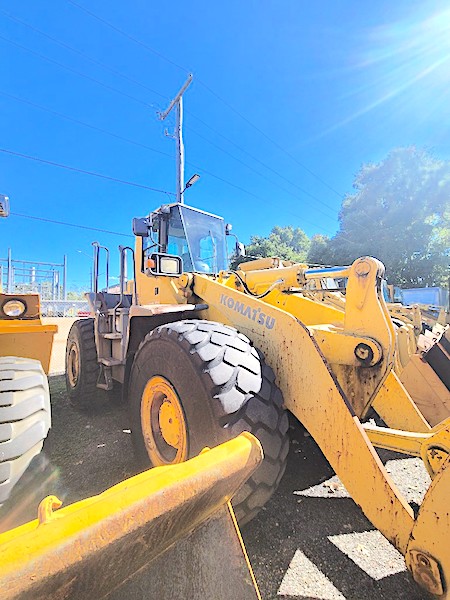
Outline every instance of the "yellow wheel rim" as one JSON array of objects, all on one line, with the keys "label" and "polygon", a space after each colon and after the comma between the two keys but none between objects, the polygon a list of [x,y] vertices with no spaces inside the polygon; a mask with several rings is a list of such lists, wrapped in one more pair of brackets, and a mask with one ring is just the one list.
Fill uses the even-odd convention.
[{"label": "yellow wheel rim", "polygon": [[142,396],[141,407],[141,427],[147,452],[154,466],[179,463],[187,460],[187,429],[183,409],[177,393],[168,380],[161,376],[154,376],[147,382]]}]

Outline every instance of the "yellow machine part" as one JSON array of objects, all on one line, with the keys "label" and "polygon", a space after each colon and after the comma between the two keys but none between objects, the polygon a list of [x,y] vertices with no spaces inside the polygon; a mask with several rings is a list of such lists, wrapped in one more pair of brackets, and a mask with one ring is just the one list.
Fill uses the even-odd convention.
[{"label": "yellow machine part", "polygon": [[410,360],[400,374],[400,380],[409,392],[415,403],[430,424],[434,426],[443,420],[450,416],[450,392],[427,362],[425,362],[419,354],[411,355]]},{"label": "yellow machine part", "polygon": [[[426,504],[442,511],[434,515],[425,505],[417,517],[386,471],[360,420],[372,405],[382,412],[392,427],[409,427],[416,435],[417,444],[426,450],[428,444],[440,439],[444,442],[441,464],[445,461],[449,449],[448,430],[435,434],[393,371],[396,344],[395,331],[383,300],[377,295],[376,278],[379,264],[371,258],[356,263],[348,272],[349,280],[344,317],[326,327],[321,319],[333,308],[323,304],[318,306],[314,320],[314,308],[305,297],[284,293],[277,286],[265,296],[264,301],[235,289],[231,276],[224,282],[196,274],[192,290],[209,306],[202,314],[202,318],[231,325],[250,338],[276,370],[277,382],[283,394],[285,406],[298,418],[317,442],[333,468],[353,498],[370,520],[406,558],[416,580],[433,594],[439,586],[445,591],[440,600],[450,600],[450,566],[446,557],[450,532],[448,503],[434,501],[432,489],[427,495]],[[412,542],[416,526],[421,532],[421,550],[426,553],[430,565],[435,565],[440,576],[427,586],[424,563],[414,559],[416,547]],[[429,465],[435,477],[448,492],[449,476],[443,477],[436,461]],[[367,358],[361,353],[358,358],[367,363],[358,369],[354,360],[360,348],[367,350]],[[379,362],[371,368],[370,351],[376,356],[377,348],[381,349]],[[273,278],[279,281],[281,269],[273,269]],[[250,287],[252,272],[246,271],[246,283]],[[435,540],[429,533],[440,528]],[[406,438],[398,439],[399,446],[405,446]],[[302,322],[303,313],[307,315],[308,323]],[[258,284],[262,277],[257,273]],[[343,351],[348,357],[343,360]]]},{"label": "yellow machine part", "polygon": [[[258,262],[254,271],[248,266],[236,273],[222,272],[215,277],[198,273],[181,275],[177,280],[160,277],[150,282],[138,281],[138,297],[148,303],[156,302],[162,294],[173,303],[193,302],[207,305],[197,314],[200,318],[229,325],[248,337],[273,368],[287,409],[293,413],[311,434],[352,497],[375,527],[404,555],[414,578],[427,590],[445,600],[450,600],[450,565],[448,561],[448,540],[450,536],[449,507],[445,502],[449,489],[447,458],[449,452],[448,427],[433,429],[395,373],[398,345],[396,330],[381,292],[381,283],[384,273],[384,266],[373,258],[365,257],[354,262],[352,266],[334,270],[334,276],[348,278],[345,302],[318,301],[310,292],[308,286],[311,280],[320,279],[326,270],[305,269],[304,265],[276,265],[267,260]],[[375,449],[375,443],[391,447],[413,447],[426,460],[434,478],[418,516],[388,474]],[[362,422],[372,405],[391,429],[383,435],[366,431]],[[414,542],[416,530],[420,536],[420,543]],[[409,438],[408,431],[416,434]]]},{"label": "yellow machine part", "polygon": [[204,450],[199,456],[181,464],[154,468],[122,482],[99,495],[54,511],[62,503],[54,496],[46,497],[39,506],[38,519],[0,535],[0,583],[3,600],[100,599],[122,584],[139,570],[146,568],[149,582],[149,599],[168,600],[175,598],[195,598],[199,600],[223,600],[231,598],[261,600],[246,552],[231,508],[230,499],[262,461],[262,451],[259,442],[248,432],[215,448]]},{"label": "yellow machine part", "polygon": [[22,300],[26,305],[26,312],[23,316],[16,318],[6,318],[0,312],[0,356],[15,356],[39,360],[44,370],[48,374],[54,335],[58,329],[56,325],[45,325],[41,322],[39,299],[38,295],[29,294],[25,295],[10,295],[0,293],[0,307],[10,299]]}]

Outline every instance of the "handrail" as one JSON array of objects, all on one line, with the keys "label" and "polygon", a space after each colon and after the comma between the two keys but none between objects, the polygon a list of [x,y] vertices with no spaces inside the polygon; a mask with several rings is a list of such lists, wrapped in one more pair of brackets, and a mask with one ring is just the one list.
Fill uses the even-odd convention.
[{"label": "handrail", "polygon": [[109,250],[107,247],[103,246],[97,242],[91,242],[94,249],[93,266],[93,292],[96,293],[98,292],[99,265],[100,253],[101,249],[105,250],[106,260],[106,288],[108,291],[109,285]]}]

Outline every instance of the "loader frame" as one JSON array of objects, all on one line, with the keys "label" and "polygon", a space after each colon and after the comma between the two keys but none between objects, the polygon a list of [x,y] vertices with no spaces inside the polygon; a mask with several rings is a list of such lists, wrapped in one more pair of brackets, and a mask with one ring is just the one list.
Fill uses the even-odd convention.
[{"label": "loader frame", "polygon": [[[450,418],[432,428],[399,380],[393,369],[398,351],[396,332],[382,294],[383,264],[369,256],[359,259],[349,267],[309,270],[307,266],[270,259],[246,265],[239,271],[155,273],[154,260],[143,252],[144,227],[141,223],[137,230],[133,280],[127,283],[124,276],[125,257],[130,248],[120,248],[121,264],[120,293],[115,295],[95,289],[89,300],[94,318],[99,366],[99,387],[111,390],[113,379],[122,382],[126,398],[130,371],[137,348],[147,334],[160,325],[192,318],[229,325],[248,337],[273,368],[287,408],[306,427],[353,498],[369,519],[404,556],[415,580],[433,595],[450,599],[450,556],[447,550],[450,531],[450,519],[445,490],[450,490]],[[378,456],[375,446],[422,456],[433,479],[417,516],[398,490]],[[325,277],[348,277],[345,305],[317,302],[311,294],[310,282]],[[157,246],[166,250],[168,232],[167,215],[179,205],[173,204],[153,213],[147,220],[149,230],[158,232]],[[376,428],[364,425],[363,420],[372,406],[389,426]],[[95,256],[97,274],[100,247]],[[155,219],[165,215],[155,228]]]}]

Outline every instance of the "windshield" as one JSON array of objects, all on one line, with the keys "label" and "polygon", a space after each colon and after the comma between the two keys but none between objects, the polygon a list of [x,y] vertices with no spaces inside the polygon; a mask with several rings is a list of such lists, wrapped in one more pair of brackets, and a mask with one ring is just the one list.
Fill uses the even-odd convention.
[{"label": "windshield", "polygon": [[228,268],[225,237],[225,232],[223,219],[209,214],[204,213],[183,205],[172,207],[169,223],[168,247],[167,252],[182,257],[184,271],[192,271],[208,273],[215,273]]}]

